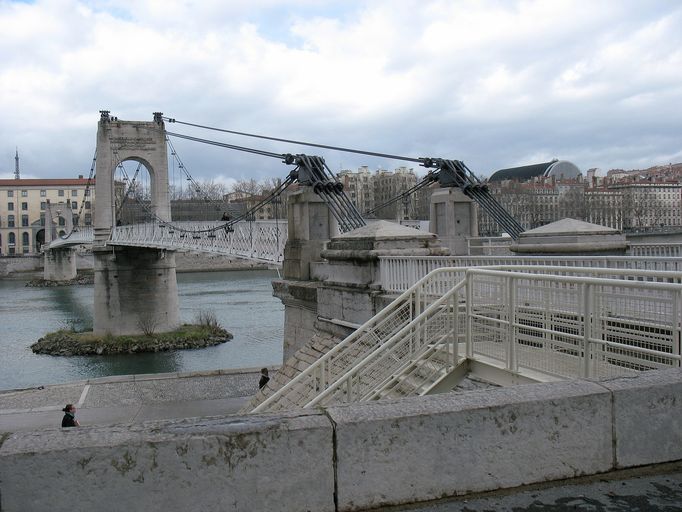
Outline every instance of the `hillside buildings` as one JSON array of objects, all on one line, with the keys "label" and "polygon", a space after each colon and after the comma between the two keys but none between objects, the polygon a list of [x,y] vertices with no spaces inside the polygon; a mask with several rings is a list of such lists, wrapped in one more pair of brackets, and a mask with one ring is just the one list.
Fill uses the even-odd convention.
[{"label": "hillside buildings", "polygon": [[[682,164],[655,167],[642,171],[611,170],[606,177],[597,177],[594,169],[589,170],[586,177],[573,172],[569,174],[544,172],[553,162],[499,171],[493,174],[487,183],[492,195],[528,230],[568,217],[625,231],[658,229],[682,226]],[[484,211],[479,217],[479,233],[485,236],[500,234],[500,228]],[[529,172],[530,167],[542,172]]]}]

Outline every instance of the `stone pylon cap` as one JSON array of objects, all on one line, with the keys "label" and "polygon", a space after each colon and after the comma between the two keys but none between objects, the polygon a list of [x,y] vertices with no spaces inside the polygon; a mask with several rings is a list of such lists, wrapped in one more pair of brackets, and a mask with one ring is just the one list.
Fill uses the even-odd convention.
[{"label": "stone pylon cap", "polygon": [[541,226],[537,228],[523,232],[520,237],[539,236],[545,236],[568,235],[566,234],[576,235],[619,234],[618,230],[608,227],[590,223],[570,218],[566,218]]},{"label": "stone pylon cap", "polygon": [[408,239],[419,238],[424,238],[431,239],[436,238],[435,234],[400,225],[396,223],[383,220],[368,220],[367,225],[348,232],[334,236],[331,240],[346,240],[369,239],[397,239],[404,238]]},{"label": "stone pylon cap", "polygon": [[517,240],[510,248],[513,252],[519,253],[539,255],[549,254],[556,255],[566,254],[581,255],[600,254],[605,255],[615,255],[624,254],[628,244],[624,235],[615,229],[570,218],[566,218],[522,233]]},{"label": "stone pylon cap", "polygon": [[422,256],[437,256],[449,254],[449,250],[441,246],[440,241],[435,234],[400,225],[396,223],[380,220],[368,221],[367,225],[349,232],[335,236],[328,242],[326,250],[322,251],[322,256],[327,259],[375,259],[381,255]]}]

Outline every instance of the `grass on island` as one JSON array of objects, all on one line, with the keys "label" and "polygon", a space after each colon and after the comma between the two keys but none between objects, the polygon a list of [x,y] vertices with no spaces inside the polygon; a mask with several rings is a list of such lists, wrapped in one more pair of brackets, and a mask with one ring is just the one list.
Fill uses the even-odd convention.
[{"label": "grass on island", "polygon": [[169,332],[157,333],[154,332],[135,335],[120,335],[116,336],[111,334],[99,335],[95,335],[92,331],[78,332],[68,329],[61,329],[55,332],[49,333],[44,336],[44,340],[70,338],[80,343],[93,343],[102,342],[123,344],[127,344],[143,342],[152,339],[158,342],[191,341],[199,341],[218,336],[223,336],[230,337],[229,333],[225,330],[218,326],[214,327],[200,324],[183,324],[177,329]]},{"label": "grass on island", "polygon": [[79,355],[112,353],[154,352],[186,348],[201,348],[229,341],[233,336],[219,325],[213,312],[200,312],[196,319],[196,323],[190,324],[184,324],[172,331],[159,333],[155,332],[157,324],[145,323],[140,323],[139,327],[143,334],[131,335],[120,335],[116,336],[111,334],[96,335],[91,331],[77,331],[72,323],[71,328],[64,328],[46,335],[31,346],[32,350],[37,353],[57,355]]}]

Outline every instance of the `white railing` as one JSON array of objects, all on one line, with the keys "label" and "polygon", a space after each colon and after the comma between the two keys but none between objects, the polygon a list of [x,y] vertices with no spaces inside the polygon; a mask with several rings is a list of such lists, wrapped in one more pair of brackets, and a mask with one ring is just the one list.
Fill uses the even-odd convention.
[{"label": "white railing", "polygon": [[48,247],[43,248],[45,249],[53,249],[61,247],[65,247],[92,243],[94,238],[93,226],[86,226],[84,227],[80,227],[73,231],[68,237],[64,238],[59,237],[52,240]]},{"label": "white railing", "polygon": [[217,222],[174,222],[172,226],[152,223],[117,226],[112,231],[110,245],[134,246],[215,253],[268,262],[282,262],[288,232],[286,222],[276,221],[258,221],[248,222],[244,221],[232,225],[233,231],[222,229],[214,231],[205,231],[225,223]]},{"label": "white railing", "polygon": [[467,272],[467,356],[476,360],[482,356],[502,362],[509,371],[530,370],[561,378],[602,378],[632,374],[640,370],[676,367],[680,365],[680,332],[682,288],[680,284],[521,273],[486,269],[472,269]]},{"label": "white railing", "polygon": [[513,255],[510,249],[513,242],[512,238],[508,236],[500,236],[496,237],[467,237],[467,255],[490,256],[509,256]]},{"label": "white railing", "polygon": [[[413,338],[403,336],[405,327],[423,312],[434,312],[429,307],[449,292],[453,283],[463,279],[465,269],[439,269],[439,270],[424,278],[324,355],[295,378],[260,404],[253,412],[268,410],[277,410],[310,405],[313,399],[316,403],[320,401],[319,394],[326,390],[333,389],[346,375],[349,370],[369,357],[387,341],[395,348],[394,352],[415,353],[420,349],[416,346],[410,347]],[[386,371],[372,366],[373,377],[369,379],[364,376],[347,385],[348,397],[363,396],[391,374]],[[409,343],[407,348],[396,349],[395,345],[400,341]],[[429,338],[421,338],[423,344]]]},{"label": "white railing", "polygon": [[682,243],[642,243],[638,244],[630,244],[628,254],[632,256],[664,257],[665,258],[678,257],[676,258],[682,257]]},{"label": "white railing", "polygon": [[[574,256],[560,257],[530,256],[449,256],[439,257],[381,256],[380,261],[380,282],[383,290],[390,293],[399,293],[407,289],[434,269],[445,267],[469,267],[522,265],[523,266],[543,266],[577,268],[620,269],[628,271],[617,275],[622,278],[633,276],[632,271],[675,272],[682,273],[682,258],[628,257],[613,256],[593,257]],[[668,275],[665,278],[673,278],[676,276]]]},{"label": "white railing", "polygon": [[465,357],[504,368],[513,373],[532,372],[554,378],[601,378],[626,375],[642,370],[680,366],[680,325],[682,314],[682,285],[674,283],[518,272],[513,268],[439,268],[420,280],[385,309],[258,406],[253,412],[376,399],[382,396],[382,391],[397,383],[402,387],[401,394],[423,394]]}]

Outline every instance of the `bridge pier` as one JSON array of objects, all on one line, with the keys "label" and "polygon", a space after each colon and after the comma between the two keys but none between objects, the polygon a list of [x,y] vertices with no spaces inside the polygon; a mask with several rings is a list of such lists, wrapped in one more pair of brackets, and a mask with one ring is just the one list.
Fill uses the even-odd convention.
[{"label": "bridge pier", "polygon": [[76,251],[74,248],[65,248],[45,250],[44,255],[44,269],[43,278],[47,281],[67,281],[77,278]]},{"label": "bridge pier", "polygon": [[99,335],[110,334],[115,335],[134,334],[171,331],[179,326],[179,316],[175,256],[174,251],[139,248],[108,247],[94,249],[95,288],[94,307],[94,332]]},{"label": "bridge pier", "polygon": [[274,295],[282,300],[285,310],[283,351],[284,362],[312,340],[327,339],[333,343],[345,337],[386,305],[380,282],[379,255],[443,256],[449,253],[434,234],[416,230],[385,221],[375,221],[363,227],[340,235],[326,204],[309,189],[301,192],[289,198],[289,236],[285,250],[283,279],[273,281]]},{"label": "bridge pier", "polygon": [[478,237],[478,215],[476,203],[468,197],[458,188],[439,188],[434,191],[431,198],[429,231],[437,235],[444,246],[448,247],[453,255],[468,255],[467,237]]},{"label": "bridge pier", "polygon": [[315,333],[315,324],[317,320],[317,287],[319,283],[310,281],[311,263],[322,261],[321,254],[327,241],[338,232],[338,226],[326,203],[307,186],[290,195],[288,199],[288,236],[284,251],[283,272],[283,280],[273,281],[273,294],[281,300],[285,307],[283,351],[285,360],[301,346],[303,340],[309,340]]}]

